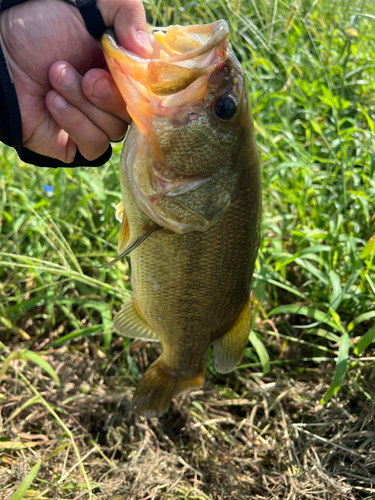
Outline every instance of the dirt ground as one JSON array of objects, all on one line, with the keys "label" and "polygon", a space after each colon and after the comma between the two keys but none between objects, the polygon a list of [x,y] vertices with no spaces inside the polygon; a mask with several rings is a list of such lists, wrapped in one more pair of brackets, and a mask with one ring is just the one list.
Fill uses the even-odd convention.
[{"label": "dirt ground", "polygon": [[[17,359],[11,361],[0,386],[0,468],[1,500],[9,500],[36,462],[42,461],[39,471],[24,498],[53,499],[154,500],[158,499],[269,500],[278,498],[291,500],[318,499],[375,499],[374,370],[366,360],[352,368],[339,394],[323,407],[319,402],[331,380],[333,367],[329,364],[300,364],[292,362],[283,368],[277,367],[263,378],[248,370],[238,370],[227,376],[219,376],[208,369],[204,389],[175,399],[171,408],[160,420],[134,416],[129,407],[136,380],[129,369],[124,371],[124,355],[121,340],[111,346],[111,363],[107,361],[91,338],[76,344],[50,351],[44,356],[60,378],[60,386],[38,365]],[[138,342],[131,350],[142,372],[157,354],[157,349]],[[2,351],[3,360],[20,345],[8,346],[8,354]]]}]

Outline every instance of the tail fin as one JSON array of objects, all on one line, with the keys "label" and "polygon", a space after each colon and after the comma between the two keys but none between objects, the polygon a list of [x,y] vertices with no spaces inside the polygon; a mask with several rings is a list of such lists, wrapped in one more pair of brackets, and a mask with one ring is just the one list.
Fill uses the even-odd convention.
[{"label": "tail fin", "polygon": [[143,376],[136,390],[133,400],[133,409],[138,413],[149,417],[160,416],[168,410],[172,398],[182,392],[195,388],[199,388],[203,386],[204,380],[204,368],[200,373],[193,377],[183,378],[177,373],[171,370],[164,362],[161,355],[148,369]]}]

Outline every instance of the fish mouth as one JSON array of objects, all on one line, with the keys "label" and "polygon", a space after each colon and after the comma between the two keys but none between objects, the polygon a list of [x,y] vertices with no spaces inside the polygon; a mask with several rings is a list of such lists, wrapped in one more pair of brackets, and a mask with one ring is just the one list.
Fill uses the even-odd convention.
[{"label": "fish mouth", "polygon": [[[154,49],[153,56],[149,59],[144,59],[130,52],[118,45],[117,38],[113,29],[108,29],[103,36],[102,42],[104,50],[109,56],[116,57],[114,51],[120,50],[135,62],[165,59],[165,55],[160,58],[160,51],[164,49],[171,63],[176,63],[181,62],[201,56],[217,46],[229,34],[228,25],[223,19],[210,24],[195,26],[150,27],[148,27],[148,33],[152,36],[151,43]],[[163,47],[163,49],[154,42],[153,38],[157,39]],[[178,50],[183,51],[178,54]],[[175,31],[179,32],[178,36]]]},{"label": "fish mouth", "polygon": [[227,42],[229,31],[226,21],[221,20],[210,24],[193,26],[173,26],[164,28],[150,27],[148,31],[153,51],[152,57],[148,59],[142,58],[119,46],[115,33],[112,29],[106,31],[102,38],[102,45],[107,65],[127,105],[129,114],[140,130],[145,134],[149,131],[148,117],[157,107],[161,113],[163,108],[178,104],[174,98],[178,94],[196,82],[189,99],[198,98],[205,93],[209,77],[226,54]]}]

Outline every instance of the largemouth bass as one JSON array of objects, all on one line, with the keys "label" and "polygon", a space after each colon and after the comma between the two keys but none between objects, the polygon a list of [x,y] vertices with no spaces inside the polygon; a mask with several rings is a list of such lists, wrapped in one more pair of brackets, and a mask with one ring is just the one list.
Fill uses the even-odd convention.
[{"label": "largemouth bass", "polygon": [[209,25],[156,28],[149,32],[154,51],[151,59],[142,59],[118,46],[114,34],[107,31],[102,42],[108,66],[125,101],[133,121],[122,152],[120,164],[120,180],[123,202],[117,214],[122,220],[119,241],[120,256],[131,252],[132,284],[134,295],[114,318],[114,330],[123,336],[161,342],[163,352],[144,374],[135,392],[133,406],[139,413],[158,417],[167,410],[172,398],[183,391],[202,387],[204,380],[204,360],[207,349],[213,344],[215,366],[218,372],[226,373],[232,370],[241,358],[251,327],[250,286],[259,244],[261,208],[261,176],[244,74],[228,40],[228,26],[224,20]]}]

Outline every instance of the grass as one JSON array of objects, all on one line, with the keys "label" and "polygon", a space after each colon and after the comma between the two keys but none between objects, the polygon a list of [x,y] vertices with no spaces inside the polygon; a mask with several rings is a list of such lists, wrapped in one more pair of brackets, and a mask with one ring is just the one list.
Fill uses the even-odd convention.
[{"label": "grass", "polygon": [[205,389],[175,401],[170,412],[160,420],[136,418],[129,413],[129,399],[142,373],[158,354],[158,347],[116,338],[111,329],[112,315],[130,294],[130,267],[125,259],[109,269],[96,268],[115,256],[118,226],[113,213],[120,198],[118,182],[118,145],[110,162],[100,169],[40,169],[22,164],[11,149],[3,146],[0,171],[0,358],[3,365],[0,393],[0,477],[4,498],[121,499],[258,499],[373,498],[375,493],[374,411],[375,267],[375,113],[375,8],[369,0],[303,1],[162,1],[144,3],[149,21],[160,25],[209,22],[222,17],[229,21],[233,46],[246,71],[263,171],[263,217],[262,240],[254,281],[254,328],[241,365],[230,376],[218,376],[209,357]]}]

